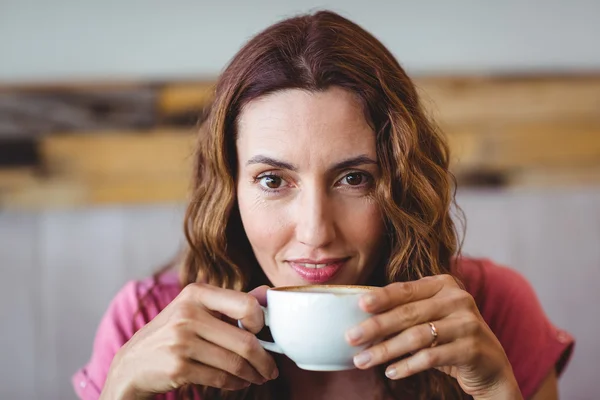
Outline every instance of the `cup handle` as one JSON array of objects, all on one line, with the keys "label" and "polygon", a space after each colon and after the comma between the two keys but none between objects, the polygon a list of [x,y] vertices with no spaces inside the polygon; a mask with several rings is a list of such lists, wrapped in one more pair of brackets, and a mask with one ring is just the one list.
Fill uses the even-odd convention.
[{"label": "cup handle", "polygon": [[[267,350],[278,353],[283,354],[285,354],[280,346],[273,342],[263,341],[265,340],[258,339],[259,342],[261,346]],[[269,318],[268,309],[265,307],[261,307],[264,316],[265,326],[269,326]],[[239,328],[246,330],[243,325],[240,319],[237,322]]]}]

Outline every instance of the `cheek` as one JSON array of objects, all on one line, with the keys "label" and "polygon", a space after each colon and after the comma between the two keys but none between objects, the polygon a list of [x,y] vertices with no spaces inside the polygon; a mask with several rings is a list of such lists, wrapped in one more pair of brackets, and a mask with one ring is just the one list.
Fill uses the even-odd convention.
[{"label": "cheek", "polygon": [[384,222],[378,205],[374,202],[370,200],[365,200],[362,204],[349,208],[345,216],[340,220],[344,221],[344,235],[345,239],[355,244],[361,252],[367,255],[377,252],[383,244],[384,236]]},{"label": "cheek", "polygon": [[238,188],[238,204],[243,225],[245,232],[258,260],[274,256],[277,251],[284,246],[287,240],[287,233],[291,230],[289,222],[286,218],[287,213],[283,212],[280,207],[274,206],[271,201],[262,199],[250,191]]}]

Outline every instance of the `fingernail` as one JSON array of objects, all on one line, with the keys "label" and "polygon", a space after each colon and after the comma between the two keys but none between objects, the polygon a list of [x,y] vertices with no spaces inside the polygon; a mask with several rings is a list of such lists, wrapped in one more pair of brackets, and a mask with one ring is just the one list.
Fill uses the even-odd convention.
[{"label": "fingernail", "polygon": [[373,306],[376,302],[376,296],[372,294],[367,294],[362,297],[364,303],[368,306]]},{"label": "fingernail", "polygon": [[271,377],[271,379],[275,379],[279,376],[279,372],[278,369],[276,369],[272,372]]},{"label": "fingernail", "polygon": [[368,364],[371,360],[371,356],[369,352],[363,352],[354,357],[354,362],[356,366],[363,366]]},{"label": "fingernail", "polygon": [[347,332],[347,337],[352,341],[356,341],[362,338],[364,334],[364,331],[362,327],[358,326],[351,329]]},{"label": "fingernail", "polygon": [[396,377],[397,376],[397,372],[396,368],[392,367],[390,367],[385,371],[385,375],[389,378],[392,379]]}]

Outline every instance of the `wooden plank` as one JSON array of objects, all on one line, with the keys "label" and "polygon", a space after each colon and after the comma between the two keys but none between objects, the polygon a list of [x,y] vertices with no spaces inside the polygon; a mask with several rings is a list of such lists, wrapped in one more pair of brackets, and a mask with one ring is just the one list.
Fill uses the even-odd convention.
[{"label": "wooden plank", "polygon": [[30,184],[11,187],[0,192],[0,208],[10,210],[28,210],[47,209],[67,207],[74,207],[93,204],[86,199],[84,187],[81,183],[66,180],[57,179],[53,180],[37,180]]},{"label": "wooden plank", "polygon": [[[84,136],[74,135],[50,136],[41,141],[41,152],[45,167],[55,175],[97,178],[103,177],[187,175],[193,161],[194,132],[167,131],[138,134],[130,132],[88,135]],[[453,128],[446,128],[455,167],[459,169],[485,168],[494,170],[515,169],[532,167],[555,166],[600,165],[600,125],[565,125],[544,123],[512,126]]]},{"label": "wooden plank", "polygon": [[136,80],[97,80],[79,79],[75,79],[51,81],[35,81],[21,82],[14,84],[4,82],[0,83],[0,93],[16,92],[31,93],[40,93],[73,92],[107,90],[131,90],[142,87],[155,86],[152,82]]},{"label": "wooden plank", "polygon": [[600,125],[582,124],[565,124],[538,123],[499,126],[446,128],[455,167],[459,169],[467,169],[484,168],[492,170],[508,170],[534,167],[583,166],[600,165]]},{"label": "wooden plank", "polygon": [[[50,206],[96,204],[166,202],[184,201],[187,191],[193,158],[194,133],[186,130],[165,130],[148,132],[115,132],[80,135],[75,134],[51,136],[40,139],[40,152],[45,175],[38,174],[32,169],[3,174],[10,177],[0,181],[0,206],[34,208],[37,204]],[[600,175],[595,172],[600,166],[600,125],[531,123],[447,128],[452,155],[452,169],[465,184],[495,184],[504,183],[514,186],[533,185],[600,184]]]},{"label": "wooden plank", "polygon": [[47,136],[40,140],[40,151],[45,167],[55,175],[80,177],[86,177],[97,179],[102,177],[147,176],[170,176],[187,175],[192,162],[192,157],[195,133],[189,130],[159,130],[147,132],[108,132],[85,135],[71,134]]},{"label": "wooden plank", "polygon": [[[534,186],[600,183],[596,171],[600,166],[600,74],[583,76],[529,77],[420,77],[415,80],[449,139],[452,155],[452,168],[462,182],[473,184],[505,183],[514,186]],[[34,165],[16,170],[0,169],[0,205],[22,207],[123,203],[177,201],[184,199],[192,166],[195,130],[187,127],[211,100],[214,83],[207,81],[156,84],[112,86],[112,91],[135,91],[136,87],[156,93],[155,118],[158,127],[146,130],[114,129],[55,133],[32,139],[38,159]],[[49,96],[54,89],[77,94],[77,86],[69,88],[46,88]],[[27,88],[23,93],[41,93],[33,88]],[[103,91],[99,85],[91,90]]]},{"label": "wooden plank", "polygon": [[36,172],[33,168],[22,168],[6,169],[0,168],[0,191],[15,187],[24,186],[33,184],[37,181]]},{"label": "wooden plank", "polygon": [[[136,180],[125,180],[112,182],[102,181],[94,181],[80,182],[64,180],[55,180],[44,182],[39,182],[33,185],[0,191],[0,208],[7,210],[26,210],[57,209],[79,207],[94,205],[127,204],[184,203],[188,197],[189,180],[184,178],[160,179],[144,181]],[[520,188],[582,186],[580,187],[600,186],[600,168],[595,167],[590,169],[586,168],[566,170],[562,169],[543,169],[531,171],[518,171],[508,172],[501,178],[513,189]],[[474,179],[470,177],[465,177],[459,173],[459,186],[463,187],[467,184],[488,185],[484,178]]]},{"label": "wooden plank", "polygon": [[[154,83],[150,82],[134,84],[114,82],[61,84],[0,88],[0,134],[11,135],[22,133],[32,134],[70,130],[139,129],[155,128],[165,123],[175,126],[191,126],[213,99],[214,81],[199,81]],[[442,125],[462,125],[549,121],[600,121],[600,73],[586,75],[542,76],[464,76],[418,77],[414,79],[427,109]]]},{"label": "wooden plank", "polygon": [[167,85],[161,89],[158,99],[158,109],[160,114],[164,115],[184,113],[194,110],[198,112],[209,105],[213,97],[214,91],[214,82],[200,82],[178,83]]},{"label": "wooden plank", "polygon": [[579,121],[600,121],[600,75],[552,77],[544,78],[527,77],[435,78],[416,79],[416,83],[421,91],[423,100],[429,110],[441,124],[457,124],[461,125],[526,122]]},{"label": "wooden plank", "polygon": [[104,129],[145,129],[156,126],[156,94],[153,88],[137,87],[132,89],[110,89],[106,88],[98,90],[85,89],[48,92],[19,91],[0,93],[0,136],[33,136],[60,131],[90,131]]},{"label": "wooden plank", "polygon": [[537,188],[562,186],[579,187],[592,187],[600,185],[600,166],[593,166],[589,167],[577,167],[559,168],[555,167],[549,168],[528,168],[511,174],[508,179],[509,186],[516,188]]},{"label": "wooden plank", "polygon": [[89,186],[86,201],[95,204],[113,204],[117,203],[128,204],[166,203],[173,202],[180,202],[185,200],[187,196],[190,180],[186,174],[182,176],[176,176],[166,177],[162,179],[149,179],[145,180],[141,179],[132,180],[110,181],[95,182]]},{"label": "wooden plank", "polygon": [[34,184],[16,187],[0,192],[0,208],[5,209],[18,210],[55,209],[93,205],[126,204],[175,203],[185,201],[190,183],[188,176],[165,176],[158,178],[152,178],[144,177],[136,179],[122,179],[118,177],[108,180],[73,180],[61,178],[44,181],[38,181]]},{"label": "wooden plank", "polygon": [[[488,77],[484,76],[464,77],[416,77],[414,80],[421,94],[423,101],[430,113],[442,124],[483,124],[501,122],[521,122],[575,120],[585,120],[600,121],[600,75],[592,74],[583,76],[574,75],[538,77],[526,76]],[[209,82],[192,83],[166,85],[161,91],[158,109],[163,114],[180,113],[192,110],[200,110],[206,107],[212,98],[212,86]]]}]

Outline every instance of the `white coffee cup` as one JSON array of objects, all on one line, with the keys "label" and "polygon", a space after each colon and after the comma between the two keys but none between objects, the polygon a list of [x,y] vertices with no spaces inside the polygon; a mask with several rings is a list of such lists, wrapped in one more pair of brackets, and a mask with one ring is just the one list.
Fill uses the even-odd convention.
[{"label": "white coffee cup", "polygon": [[344,337],[347,330],[359,324],[372,315],[359,308],[359,298],[374,287],[347,285],[312,285],[307,286],[284,287],[272,288],[267,291],[268,308],[263,308],[266,324],[270,329],[274,342],[260,341],[261,345],[268,350],[286,355],[302,369],[317,371],[334,371],[354,369],[353,357],[369,345],[350,346]]}]

